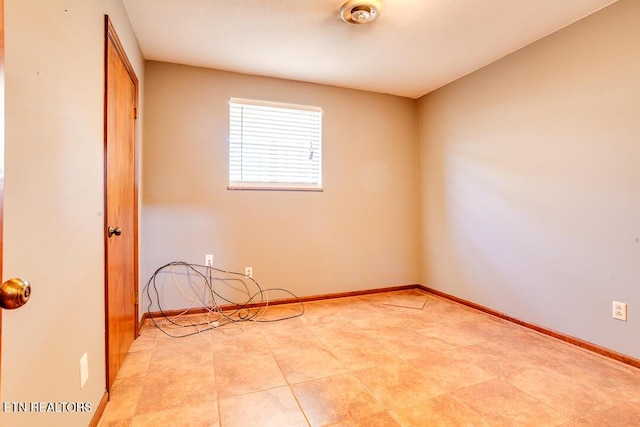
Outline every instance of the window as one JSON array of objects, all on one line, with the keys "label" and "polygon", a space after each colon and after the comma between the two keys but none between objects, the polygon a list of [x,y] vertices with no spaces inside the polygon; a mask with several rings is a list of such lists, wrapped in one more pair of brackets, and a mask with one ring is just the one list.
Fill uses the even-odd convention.
[{"label": "window", "polygon": [[322,167],[321,156],[321,109],[317,107],[295,105],[231,98],[230,103],[229,162],[229,189],[272,189],[295,190],[322,190],[321,171]]}]

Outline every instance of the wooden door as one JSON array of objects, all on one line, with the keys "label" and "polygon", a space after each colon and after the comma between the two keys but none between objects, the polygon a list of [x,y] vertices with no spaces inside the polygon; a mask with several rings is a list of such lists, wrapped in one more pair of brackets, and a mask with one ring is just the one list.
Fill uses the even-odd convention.
[{"label": "wooden door", "polygon": [[105,249],[106,260],[105,273],[107,389],[110,390],[130,346],[137,334],[138,325],[137,276],[137,237],[138,233],[137,218],[136,139],[135,125],[137,105],[138,81],[108,17],[105,17],[106,38],[105,55],[106,72],[105,85]]}]

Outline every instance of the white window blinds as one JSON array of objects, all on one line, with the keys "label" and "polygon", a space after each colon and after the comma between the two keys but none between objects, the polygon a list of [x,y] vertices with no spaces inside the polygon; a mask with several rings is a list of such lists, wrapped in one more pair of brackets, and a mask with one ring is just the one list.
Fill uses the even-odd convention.
[{"label": "white window blinds", "polygon": [[231,98],[230,103],[229,162],[229,188],[300,189],[321,189],[321,171],[322,167],[321,154],[321,108],[304,106]]}]

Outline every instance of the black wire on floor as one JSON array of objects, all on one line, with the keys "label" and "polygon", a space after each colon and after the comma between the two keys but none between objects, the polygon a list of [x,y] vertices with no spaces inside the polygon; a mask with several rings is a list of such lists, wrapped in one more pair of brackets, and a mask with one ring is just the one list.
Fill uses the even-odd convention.
[{"label": "black wire on floor", "polygon": [[[296,295],[286,289],[278,288],[263,289],[253,278],[240,273],[224,270],[209,266],[177,261],[166,264],[155,271],[145,285],[143,292],[146,292],[149,302],[147,308],[147,313],[151,322],[166,335],[176,338],[186,337],[232,324],[236,324],[244,322],[274,322],[290,319],[301,316],[304,312],[304,304]],[[175,279],[176,274],[183,280],[193,287],[195,278],[195,287],[203,287],[195,291],[190,306],[177,315],[170,315],[163,309],[157,280],[162,274],[172,275],[174,283],[180,292],[185,297],[183,288]],[[293,297],[299,305],[299,312],[286,316],[265,318],[269,305],[268,292],[284,292]],[[236,301],[222,295],[216,288],[213,283],[237,281],[244,287],[244,291],[248,297],[241,301]],[[157,322],[151,311],[154,301],[164,322]],[[194,320],[193,309],[200,312],[197,316],[200,320]],[[226,277],[214,277],[214,273],[226,275]],[[183,267],[183,273],[176,273],[177,269]],[[251,287],[257,289],[251,294]],[[183,333],[173,333],[180,330]],[[230,306],[225,308],[220,305]]]}]

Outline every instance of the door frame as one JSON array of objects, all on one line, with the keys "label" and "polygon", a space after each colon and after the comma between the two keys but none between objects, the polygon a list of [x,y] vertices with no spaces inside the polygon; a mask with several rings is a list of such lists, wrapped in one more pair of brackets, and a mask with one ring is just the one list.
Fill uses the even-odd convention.
[{"label": "door frame", "polygon": [[[134,84],[135,89],[134,100],[134,120],[137,120],[137,113],[139,98],[139,89],[137,77],[108,15],[105,15],[104,73],[104,163],[104,224],[105,290],[105,376],[107,393],[110,391],[109,334],[109,313],[108,294],[109,290],[108,259],[108,237],[107,233],[109,208],[107,199],[108,169],[107,145],[108,141],[108,67],[109,63],[108,48],[111,43],[124,65]],[[134,125],[133,160],[134,176],[133,180],[134,190],[133,223],[134,229],[132,233],[133,243],[134,297],[134,339],[139,336],[139,320],[138,277],[139,273],[138,258],[138,234],[139,230],[138,217],[138,183],[139,179],[138,154],[138,138],[137,125]]]}]

